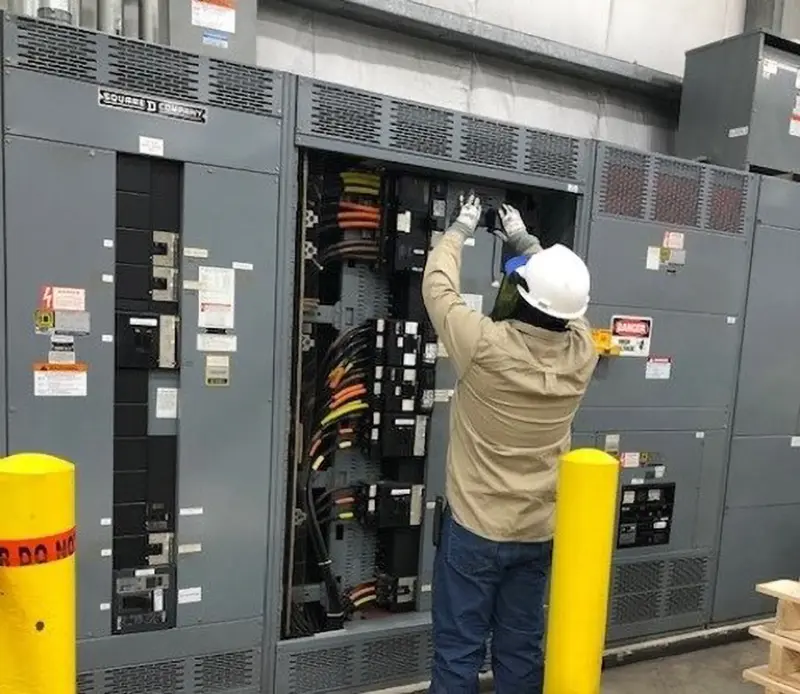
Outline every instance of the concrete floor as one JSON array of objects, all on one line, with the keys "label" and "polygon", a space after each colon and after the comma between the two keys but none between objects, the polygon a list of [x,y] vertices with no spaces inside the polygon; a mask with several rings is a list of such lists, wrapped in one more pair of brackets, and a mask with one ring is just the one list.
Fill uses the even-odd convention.
[{"label": "concrete floor", "polygon": [[752,640],[694,652],[688,654],[613,668],[604,672],[602,694],[764,694],[759,688],[743,681],[741,674],[744,669],[767,663],[767,647],[763,642]]}]

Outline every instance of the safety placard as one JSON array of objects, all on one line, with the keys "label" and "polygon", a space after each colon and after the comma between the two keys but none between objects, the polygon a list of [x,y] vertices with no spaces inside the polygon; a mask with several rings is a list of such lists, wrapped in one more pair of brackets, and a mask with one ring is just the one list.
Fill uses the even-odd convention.
[{"label": "safety placard", "polygon": [[38,308],[47,311],[86,311],[86,290],[81,288],[50,286],[43,286],[40,291],[39,302]]},{"label": "safety placard", "polygon": [[80,363],[67,364],[53,363],[35,363],[33,367],[34,379],[34,396],[39,397],[83,397],[87,396],[88,369],[86,364]]},{"label": "safety placard", "polygon": [[652,333],[652,318],[648,317],[621,315],[616,315],[611,318],[611,346],[619,348],[619,356],[626,357],[637,357],[644,358],[649,357]]},{"label": "safety placard", "polygon": [[671,376],[672,363],[672,359],[668,357],[660,357],[652,356],[647,359],[645,374],[645,378],[649,380],[669,380]]}]

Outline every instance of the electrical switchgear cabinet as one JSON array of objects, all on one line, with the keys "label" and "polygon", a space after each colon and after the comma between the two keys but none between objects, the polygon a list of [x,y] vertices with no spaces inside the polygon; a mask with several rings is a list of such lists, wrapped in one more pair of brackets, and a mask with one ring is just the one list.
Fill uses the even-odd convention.
[{"label": "electrical switchgear cabinet", "polygon": [[[75,462],[78,482],[78,654],[80,694],[151,692],[262,691],[262,639],[277,628],[277,616],[263,607],[268,574],[275,574],[281,542],[272,542],[272,459],[281,459],[286,437],[271,434],[285,413],[274,397],[287,397],[289,347],[273,336],[285,334],[292,281],[288,245],[277,229],[293,208],[285,205],[295,181],[279,175],[282,156],[291,172],[292,144],[284,134],[283,103],[293,103],[293,81],[277,73],[49,23],[2,16],[4,136],[5,186],[6,322],[9,421],[6,446],[9,451],[39,450]],[[162,451],[148,482],[121,469],[121,445],[127,441]],[[141,528],[143,508],[150,516],[149,536],[134,542],[149,558],[124,557],[126,527]],[[156,503],[148,496],[154,489],[173,498]],[[138,592],[130,598],[121,592],[136,584]],[[265,667],[271,667],[272,647],[266,648]],[[142,454],[125,457],[136,466]]]}]

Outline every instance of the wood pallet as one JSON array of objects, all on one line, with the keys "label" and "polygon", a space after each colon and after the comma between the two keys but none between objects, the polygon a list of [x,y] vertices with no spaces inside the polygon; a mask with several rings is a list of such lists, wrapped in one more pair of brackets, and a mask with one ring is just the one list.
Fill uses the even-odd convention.
[{"label": "wood pallet", "polygon": [[786,580],[779,580],[756,586],[757,592],[778,599],[778,604],[774,623],[751,627],[749,631],[752,635],[765,641],[770,645],[769,664],[745,670],[743,674],[745,680],[764,687],[764,694],[800,694],[800,581]]}]

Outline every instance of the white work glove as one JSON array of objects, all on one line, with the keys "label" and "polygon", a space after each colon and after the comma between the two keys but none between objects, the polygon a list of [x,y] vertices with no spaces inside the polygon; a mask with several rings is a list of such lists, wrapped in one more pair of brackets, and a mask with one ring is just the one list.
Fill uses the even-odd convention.
[{"label": "white work glove", "polygon": [[463,194],[459,198],[459,202],[461,206],[460,213],[456,220],[451,226],[449,230],[459,232],[465,239],[474,236],[481,213],[481,208],[480,199],[471,193],[465,202]]},{"label": "white work glove", "polygon": [[540,242],[536,236],[529,234],[518,210],[509,205],[503,204],[498,211],[503,228],[495,232],[504,242],[509,245],[516,255],[532,255],[541,250]]}]

